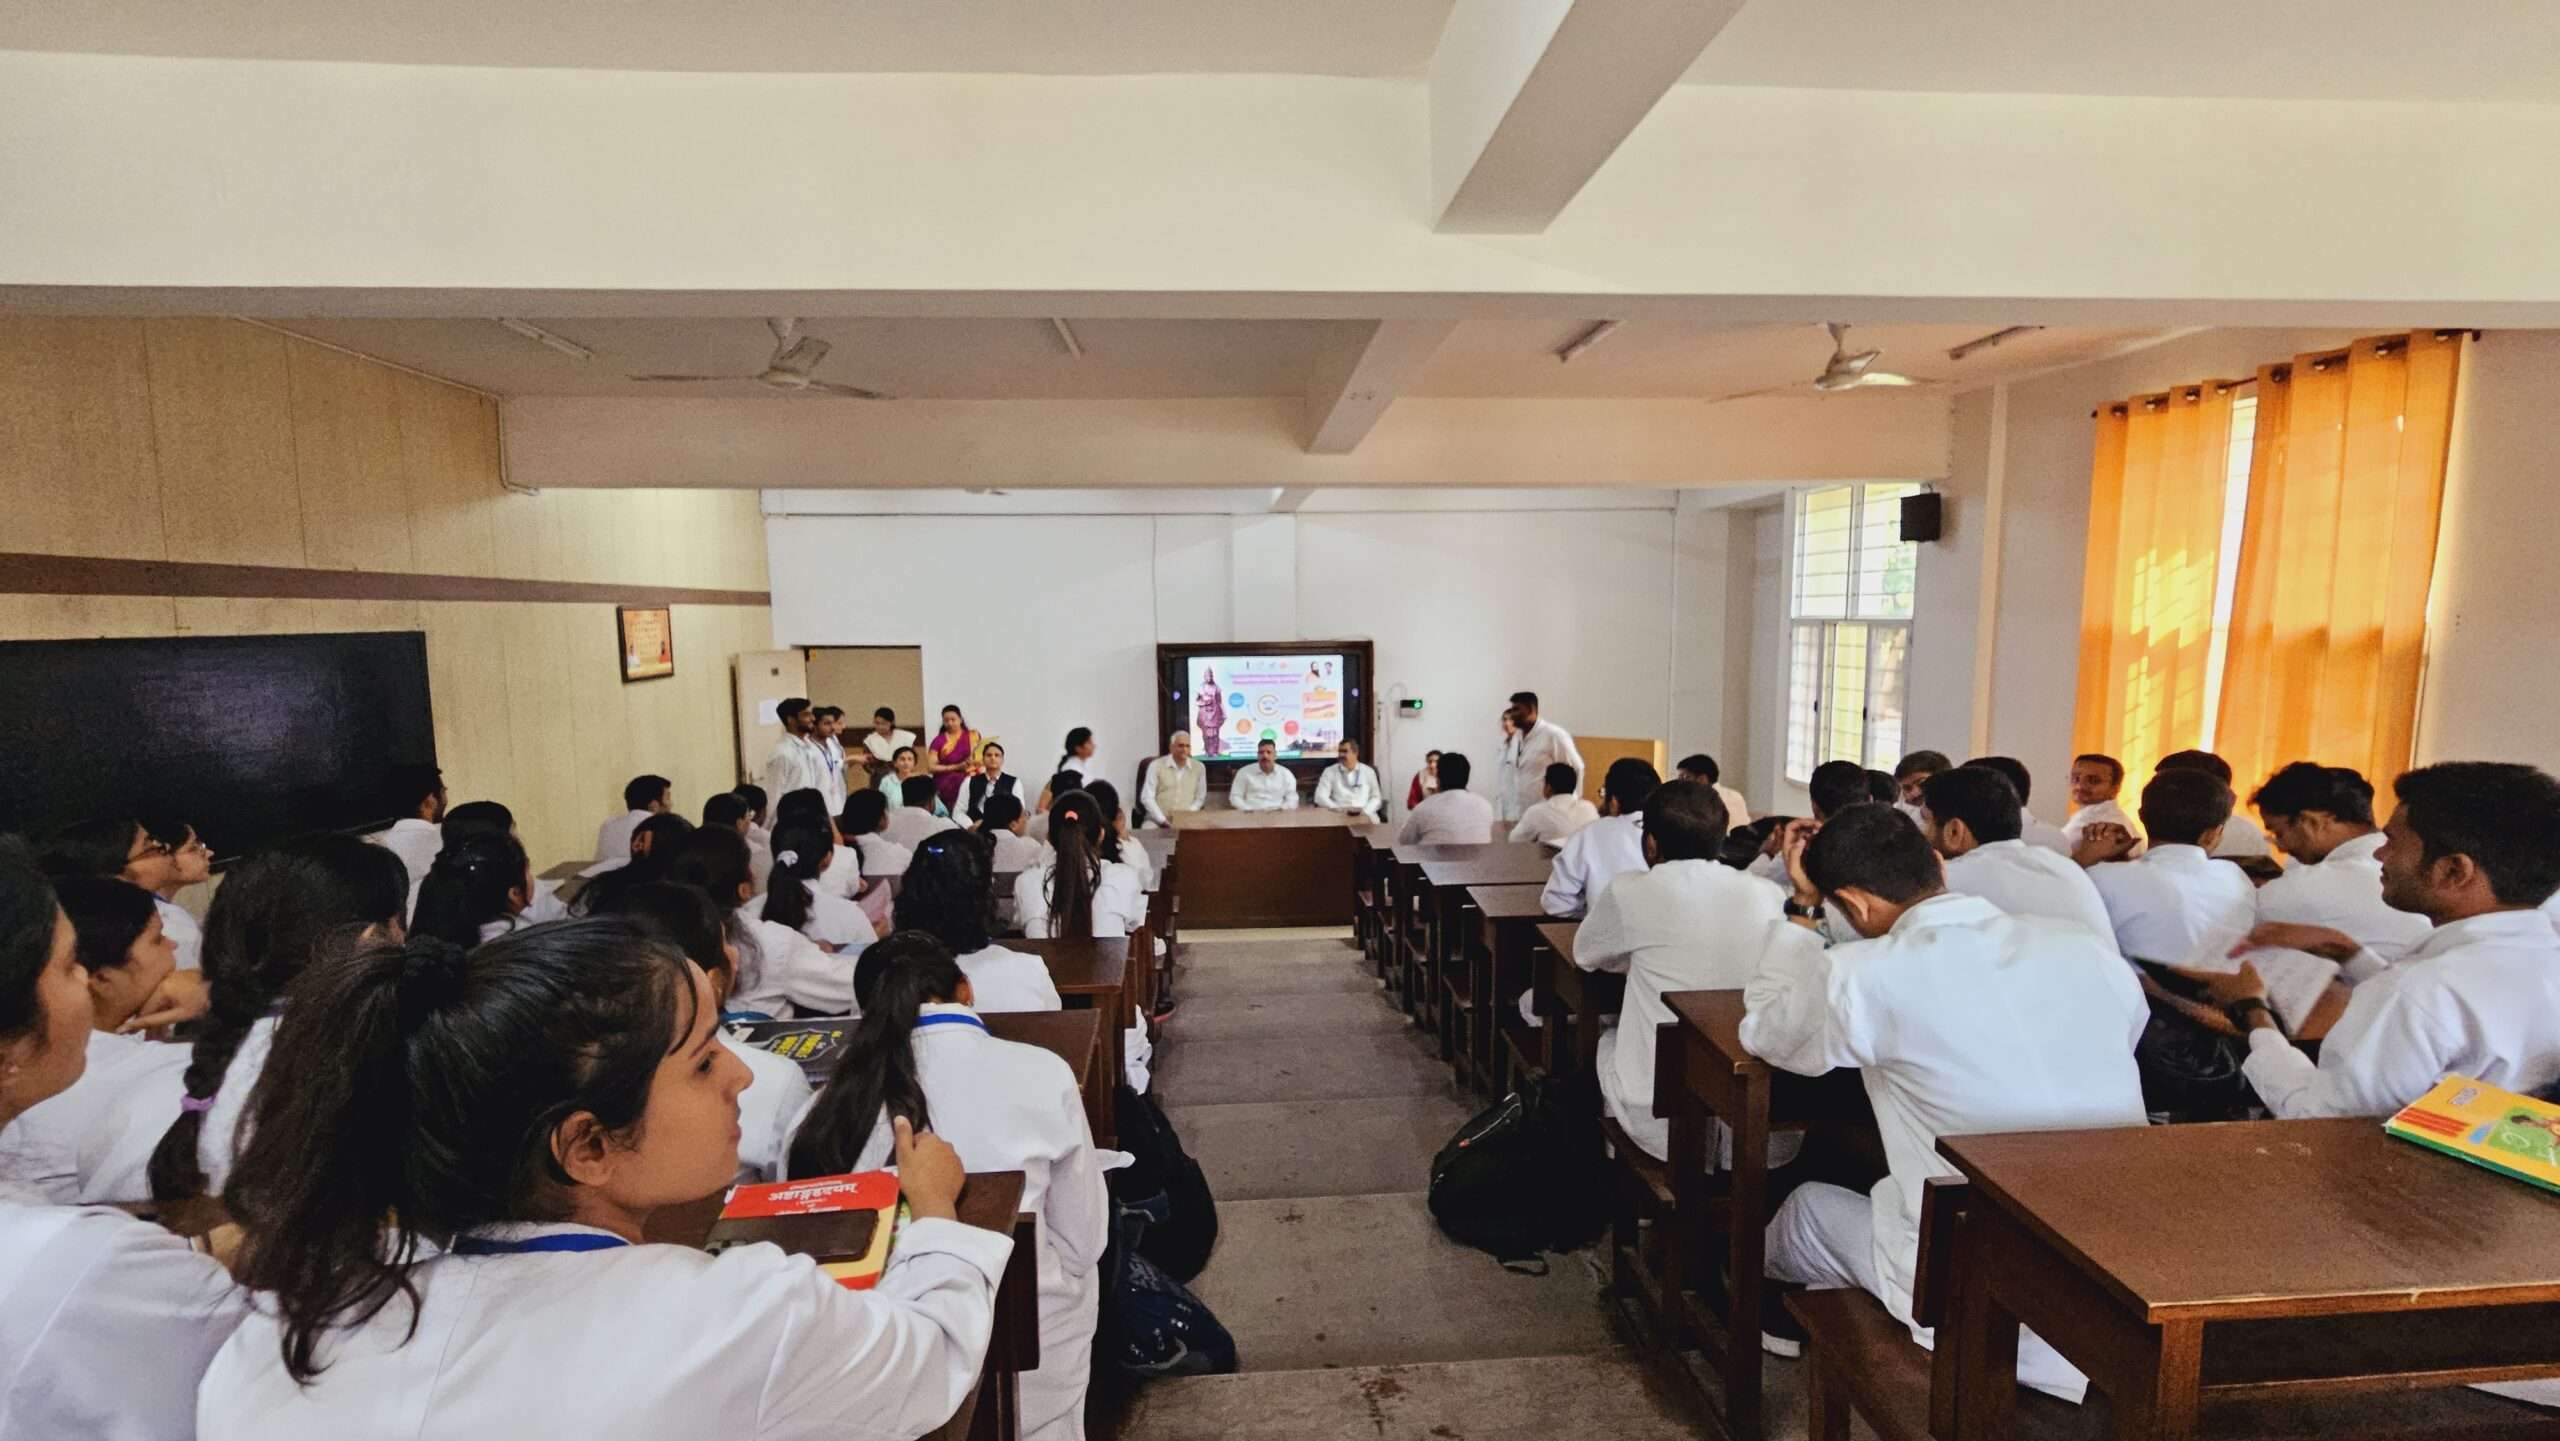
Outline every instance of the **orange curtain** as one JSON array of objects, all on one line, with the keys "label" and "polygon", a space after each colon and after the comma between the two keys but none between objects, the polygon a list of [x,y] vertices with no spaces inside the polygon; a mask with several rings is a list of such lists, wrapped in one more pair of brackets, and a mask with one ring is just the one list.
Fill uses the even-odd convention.
[{"label": "orange curtain", "polygon": [[2123,802],[2128,811],[2161,754],[2199,744],[2203,726],[2234,383],[2210,380],[2104,407],[2097,416],[2075,726],[2075,749],[2114,755],[2127,765]]},{"label": "orange curtain", "polygon": [[2346,350],[2261,368],[2247,514],[2220,703],[2217,749],[2233,765],[2241,797],[2282,764],[2304,759],[2359,769],[2387,799],[2389,782],[2409,765],[2422,661],[2425,614],[2439,528],[2453,400],[2465,337],[2422,333],[2361,339]]}]

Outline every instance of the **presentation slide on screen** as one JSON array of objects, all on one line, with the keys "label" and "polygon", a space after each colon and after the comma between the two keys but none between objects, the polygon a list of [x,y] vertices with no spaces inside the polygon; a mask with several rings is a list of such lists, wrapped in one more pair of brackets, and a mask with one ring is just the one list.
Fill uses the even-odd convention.
[{"label": "presentation slide on screen", "polygon": [[1189,662],[1195,752],[1215,758],[1252,757],[1263,739],[1273,741],[1281,758],[1331,756],[1344,734],[1343,656],[1336,654],[1289,655],[1193,656]]}]

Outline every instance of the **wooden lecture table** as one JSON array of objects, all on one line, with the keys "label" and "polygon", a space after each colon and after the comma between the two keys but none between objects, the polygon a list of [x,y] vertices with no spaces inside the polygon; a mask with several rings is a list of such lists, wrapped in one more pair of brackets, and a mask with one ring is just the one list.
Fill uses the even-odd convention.
[{"label": "wooden lecture table", "polygon": [[1293,810],[1246,812],[1218,809],[1178,813],[1171,819],[1185,860],[1178,895],[1182,924],[1189,928],[1344,926],[1352,920],[1353,816],[1302,806]]}]

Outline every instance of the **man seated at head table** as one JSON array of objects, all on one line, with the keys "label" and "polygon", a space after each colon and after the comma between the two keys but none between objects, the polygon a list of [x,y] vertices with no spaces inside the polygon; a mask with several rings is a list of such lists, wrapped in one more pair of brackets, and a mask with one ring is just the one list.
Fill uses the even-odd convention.
[{"label": "man seated at head table", "polygon": [[1254,763],[1238,770],[1231,784],[1229,803],[1233,810],[1253,812],[1295,809],[1300,805],[1295,773],[1276,765],[1276,743],[1266,738],[1258,744]]},{"label": "man seated at head table", "polygon": [[1373,822],[1380,819],[1385,798],[1382,784],[1376,771],[1362,762],[1359,741],[1346,737],[1337,744],[1337,763],[1325,769],[1317,781],[1313,801],[1315,807],[1362,817]]}]

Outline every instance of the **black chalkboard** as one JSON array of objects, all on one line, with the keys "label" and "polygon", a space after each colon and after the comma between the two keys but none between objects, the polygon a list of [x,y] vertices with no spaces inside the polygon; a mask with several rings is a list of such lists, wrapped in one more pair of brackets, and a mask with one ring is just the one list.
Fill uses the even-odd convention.
[{"label": "black chalkboard", "polygon": [[436,760],[424,634],[412,632],[0,642],[0,830],[38,839],[63,823],[95,815],[171,814],[192,823],[219,860],[303,832],[374,830],[406,810],[384,793],[393,766]]}]

